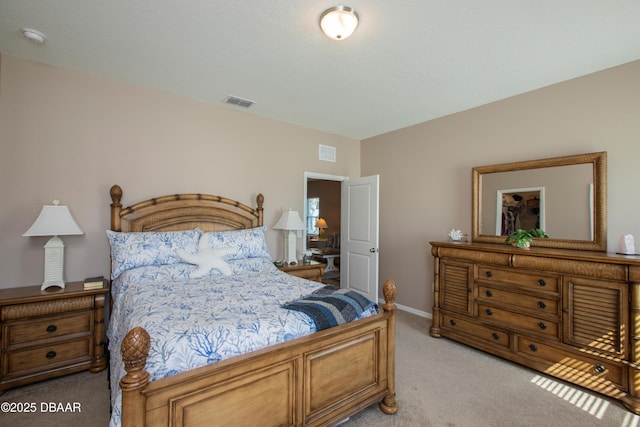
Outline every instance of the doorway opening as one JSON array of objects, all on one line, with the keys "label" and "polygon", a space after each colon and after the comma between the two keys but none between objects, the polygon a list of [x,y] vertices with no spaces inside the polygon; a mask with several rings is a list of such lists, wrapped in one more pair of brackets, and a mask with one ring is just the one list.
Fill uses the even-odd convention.
[{"label": "doorway opening", "polygon": [[326,264],[322,282],[340,287],[340,261],[341,251],[340,247],[341,233],[341,184],[347,177],[314,173],[305,171],[304,184],[304,196],[305,204],[303,220],[307,227],[303,241],[303,250],[310,255],[312,261],[319,262]]}]

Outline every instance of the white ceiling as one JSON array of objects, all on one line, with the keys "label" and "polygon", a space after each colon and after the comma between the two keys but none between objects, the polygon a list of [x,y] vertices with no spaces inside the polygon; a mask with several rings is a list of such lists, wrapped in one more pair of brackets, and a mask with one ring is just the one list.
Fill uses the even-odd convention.
[{"label": "white ceiling", "polygon": [[[127,82],[234,109],[222,102],[228,94],[257,101],[246,112],[360,140],[635,60],[640,59],[640,0],[352,0],[342,3],[326,0],[187,0],[0,0],[0,52]],[[339,3],[355,8],[360,16],[360,25],[351,37],[342,41],[331,41],[320,32],[318,18],[325,9]],[[22,37],[20,27],[36,28],[48,37],[40,47]]]}]

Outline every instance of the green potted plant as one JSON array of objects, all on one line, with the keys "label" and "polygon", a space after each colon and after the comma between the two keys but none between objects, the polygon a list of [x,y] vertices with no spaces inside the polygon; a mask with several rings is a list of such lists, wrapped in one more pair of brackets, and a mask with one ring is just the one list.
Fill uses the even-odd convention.
[{"label": "green potted plant", "polygon": [[541,229],[538,228],[529,230],[517,229],[507,236],[504,243],[506,244],[510,244],[515,247],[521,249],[528,249],[533,241],[533,238],[548,238],[548,235]]}]

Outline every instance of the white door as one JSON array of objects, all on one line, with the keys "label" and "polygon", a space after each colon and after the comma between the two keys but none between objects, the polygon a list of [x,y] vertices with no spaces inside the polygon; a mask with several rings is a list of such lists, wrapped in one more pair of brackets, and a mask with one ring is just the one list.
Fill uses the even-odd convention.
[{"label": "white door", "polygon": [[372,301],[378,301],[378,263],[379,251],[378,244],[379,218],[379,175],[346,180],[342,182],[341,209],[341,244],[340,273],[341,287],[353,289],[361,292],[368,296]]}]

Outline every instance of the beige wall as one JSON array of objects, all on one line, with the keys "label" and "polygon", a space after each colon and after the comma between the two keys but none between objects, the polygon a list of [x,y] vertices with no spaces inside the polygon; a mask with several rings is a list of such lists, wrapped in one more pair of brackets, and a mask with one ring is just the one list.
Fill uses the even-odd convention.
[{"label": "beige wall", "polygon": [[398,303],[430,313],[432,305],[433,262],[428,241],[447,239],[447,231],[454,227],[471,232],[471,168],[477,166],[600,151],[608,151],[608,251],[616,251],[619,236],[628,232],[640,238],[640,194],[637,188],[640,180],[640,60],[631,63],[473,109],[368,139],[361,144],[362,175],[380,174],[380,278],[393,277],[398,283]]},{"label": "beige wall", "polygon": [[[355,177],[360,176],[360,150],[358,141],[258,117],[244,111],[209,105],[159,92],[3,55],[0,59],[0,187],[2,198],[0,205],[0,288],[42,283],[45,237],[20,237],[37,217],[42,205],[58,199],[68,206],[86,235],[65,237],[65,275],[68,280],[81,280],[86,276],[108,275],[109,256],[105,230],[109,225],[109,189],[112,184],[122,185],[125,205],[153,196],[183,192],[200,192],[226,196],[254,206],[257,192],[265,194],[265,224],[272,227],[284,208],[304,209],[304,171]],[[282,237],[271,229],[266,236],[273,259],[282,258]],[[337,163],[318,161],[318,143],[337,147]]]},{"label": "beige wall", "polygon": [[[34,220],[42,206],[57,198],[69,206],[86,235],[66,237],[66,278],[75,281],[90,275],[108,274],[108,245],[103,232],[109,225],[108,190],[114,182],[123,186],[125,205],[147,197],[177,192],[202,192],[223,195],[253,205],[257,191],[266,196],[266,225],[273,225],[282,210],[293,207],[303,212],[304,171],[351,177],[380,174],[380,278],[394,277],[399,285],[398,304],[420,311],[431,312],[433,267],[428,241],[445,239],[453,226],[471,232],[471,170],[473,166],[608,150],[609,214],[609,249],[615,252],[618,236],[629,232],[640,238],[640,198],[635,188],[640,180],[640,61],[365,140],[361,142],[254,116],[246,112],[209,105],[105,79],[2,55],[0,59],[0,186],[3,201],[0,205],[0,288],[40,283],[43,276],[43,238],[20,237]],[[338,162],[329,163],[317,160],[319,143],[338,147]],[[275,231],[268,232],[268,241],[274,260],[282,257],[282,237]]]}]

